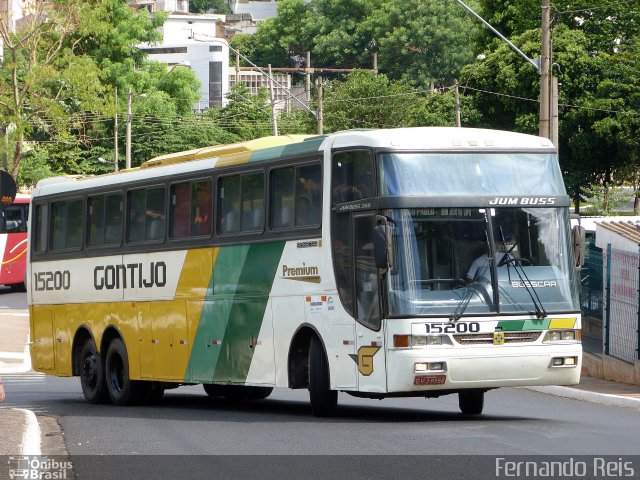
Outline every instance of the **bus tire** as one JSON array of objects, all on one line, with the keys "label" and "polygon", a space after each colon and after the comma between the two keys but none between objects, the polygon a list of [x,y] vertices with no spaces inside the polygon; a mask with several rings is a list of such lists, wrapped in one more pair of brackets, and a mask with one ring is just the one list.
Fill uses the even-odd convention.
[{"label": "bus tire", "polygon": [[479,415],[482,413],[484,404],[484,391],[478,390],[469,390],[469,391],[458,392],[459,402],[459,408],[463,415]]},{"label": "bus tire", "polygon": [[269,397],[273,391],[273,387],[261,387],[255,386],[250,388],[249,394],[247,398],[250,400],[261,400],[265,399]]},{"label": "bus tire", "polygon": [[109,401],[109,395],[107,389],[105,378],[105,372],[102,359],[93,340],[89,339],[84,344],[81,351],[80,366],[81,364],[80,379],[81,385],[84,397],[88,403],[93,404],[105,403]]},{"label": "bus tire", "polygon": [[146,394],[144,402],[146,404],[152,404],[150,405],[161,403],[164,396],[165,390],[161,383],[155,382],[144,382],[149,384],[146,387]]},{"label": "bus tire", "polygon": [[203,384],[203,387],[208,396],[213,397],[224,397],[230,401],[257,400],[261,400],[267,398],[272,393],[273,389],[272,387],[245,386],[241,385],[225,385]]},{"label": "bus tire", "polygon": [[115,338],[109,345],[105,362],[105,370],[107,387],[112,403],[119,406],[140,404],[144,401],[149,387],[148,382],[130,380],[129,375],[128,355],[124,344],[121,339]]},{"label": "bus tire", "polygon": [[337,397],[338,391],[330,389],[330,375],[328,362],[320,339],[315,335],[310,338],[309,357],[309,386],[311,409],[314,416],[319,417],[325,417],[329,416],[334,412],[337,405]]}]

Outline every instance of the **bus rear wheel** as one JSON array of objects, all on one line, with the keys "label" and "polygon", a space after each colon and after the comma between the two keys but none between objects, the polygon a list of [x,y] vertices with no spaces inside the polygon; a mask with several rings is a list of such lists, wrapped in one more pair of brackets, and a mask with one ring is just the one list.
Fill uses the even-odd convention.
[{"label": "bus rear wheel", "polygon": [[81,367],[80,378],[83,394],[87,402],[92,404],[105,403],[109,400],[105,379],[105,372],[101,357],[98,353],[95,343],[91,340],[87,340],[84,344],[81,351],[80,365]]},{"label": "bus rear wheel", "polygon": [[133,405],[142,403],[145,399],[149,385],[148,382],[138,381],[134,381],[129,378],[129,369],[127,352],[124,343],[119,338],[115,338],[109,345],[105,362],[105,370],[107,387],[111,400],[114,405]]},{"label": "bus rear wheel", "polygon": [[484,391],[471,390],[458,393],[459,401],[459,407],[463,415],[479,415],[482,413],[484,404]]},{"label": "bus rear wheel", "polygon": [[321,342],[317,336],[311,336],[309,352],[309,386],[311,409],[314,416],[319,417],[327,417],[334,413],[337,405],[337,397],[338,391],[330,389],[330,375],[328,362]]}]

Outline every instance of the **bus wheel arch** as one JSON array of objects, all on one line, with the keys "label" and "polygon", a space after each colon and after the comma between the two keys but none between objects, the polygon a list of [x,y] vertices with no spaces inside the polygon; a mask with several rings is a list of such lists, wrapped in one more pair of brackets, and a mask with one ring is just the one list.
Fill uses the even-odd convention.
[{"label": "bus wheel arch", "polygon": [[310,343],[313,336],[320,337],[315,328],[308,324],[302,324],[293,336],[290,344],[287,361],[287,365],[289,388],[296,389],[309,387],[309,375],[308,364]]}]

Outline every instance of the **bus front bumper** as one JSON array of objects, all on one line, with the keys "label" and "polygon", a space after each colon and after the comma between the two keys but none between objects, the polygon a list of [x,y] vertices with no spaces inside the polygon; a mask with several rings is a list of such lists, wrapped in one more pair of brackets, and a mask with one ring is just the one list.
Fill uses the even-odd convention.
[{"label": "bus front bumper", "polygon": [[478,389],[517,386],[571,385],[579,383],[582,360],[582,349],[580,344],[538,346],[536,352],[524,352],[521,347],[479,347],[460,349],[416,349],[389,350],[387,360],[387,382],[388,392],[414,392],[432,390],[449,390]]}]

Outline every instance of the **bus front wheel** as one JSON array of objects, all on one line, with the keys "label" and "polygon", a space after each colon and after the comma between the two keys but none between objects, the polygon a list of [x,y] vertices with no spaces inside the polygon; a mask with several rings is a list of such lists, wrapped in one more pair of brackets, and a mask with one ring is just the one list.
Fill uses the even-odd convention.
[{"label": "bus front wheel", "polygon": [[482,413],[484,404],[484,391],[471,390],[458,393],[459,401],[459,407],[462,414],[467,415],[479,415]]},{"label": "bus front wheel", "polygon": [[101,357],[98,353],[95,344],[92,340],[87,340],[84,344],[81,351],[80,366],[81,364],[80,378],[83,394],[87,402],[93,404],[108,402],[109,398],[105,380],[105,372]]},{"label": "bus front wheel", "polygon": [[114,405],[133,405],[142,403],[145,399],[148,387],[147,382],[139,381],[134,381],[129,378],[129,369],[127,352],[124,343],[119,338],[115,338],[109,345],[105,362],[105,370],[107,387],[111,400]]},{"label": "bus front wheel", "polygon": [[331,415],[334,411],[337,405],[337,397],[338,391],[330,389],[330,375],[328,362],[321,342],[317,336],[311,336],[309,352],[309,386],[311,409],[314,416],[319,417],[326,417]]}]

